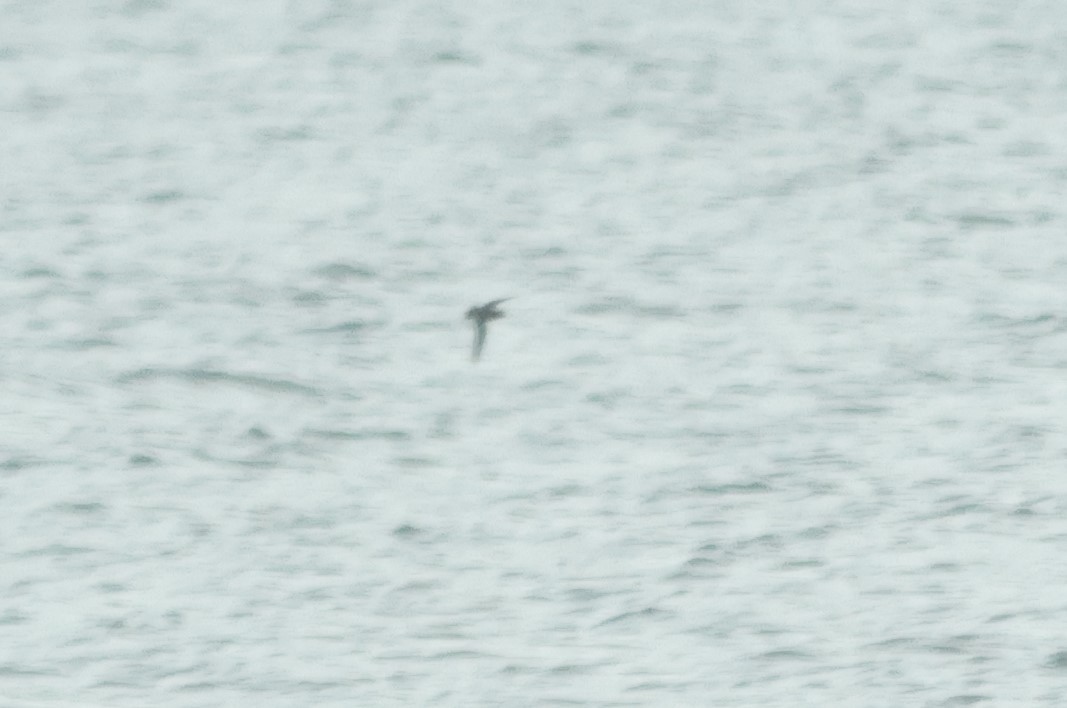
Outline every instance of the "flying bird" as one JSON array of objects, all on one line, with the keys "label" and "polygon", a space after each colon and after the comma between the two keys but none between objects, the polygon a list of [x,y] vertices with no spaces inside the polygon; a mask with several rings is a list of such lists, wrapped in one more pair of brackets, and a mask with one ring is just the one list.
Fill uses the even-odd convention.
[{"label": "flying bird", "polygon": [[472,361],[478,361],[483,348],[487,330],[487,323],[492,320],[502,318],[505,314],[496,306],[512,298],[503,298],[488,303],[484,305],[471,307],[466,314],[466,319],[471,319],[474,327],[474,337],[472,353]]}]

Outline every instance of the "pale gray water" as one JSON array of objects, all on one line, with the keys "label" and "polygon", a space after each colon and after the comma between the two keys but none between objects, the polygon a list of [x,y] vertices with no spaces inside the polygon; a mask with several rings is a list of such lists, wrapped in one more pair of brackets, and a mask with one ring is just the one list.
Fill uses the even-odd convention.
[{"label": "pale gray water", "polygon": [[[776,5],[738,2],[209,2],[205,0],[60,3],[13,0],[0,4],[0,332],[0,706],[1062,706],[1067,698],[1067,382],[1067,5],[1051,2],[904,2],[889,10],[849,0]],[[511,295],[477,366],[470,364],[467,306]]]}]

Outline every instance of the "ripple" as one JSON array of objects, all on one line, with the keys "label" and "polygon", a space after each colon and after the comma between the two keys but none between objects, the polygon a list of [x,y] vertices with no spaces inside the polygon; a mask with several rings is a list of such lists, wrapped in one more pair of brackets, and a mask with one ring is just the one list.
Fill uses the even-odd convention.
[{"label": "ripple", "polygon": [[394,429],[333,430],[327,429],[311,429],[306,431],[307,435],[323,439],[332,440],[372,440],[376,439],[400,441],[408,440],[412,437],[407,431]]},{"label": "ripple", "polygon": [[182,369],[145,368],[120,375],[116,380],[121,384],[157,380],[178,380],[196,384],[231,384],[249,388],[261,389],[276,392],[297,394],[315,397],[321,396],[322,392],[318,388],[292,381],[276,378],[247,374],[236,374],[224,371],[196,368]]},{"label": "ripple", "polygon": [[357,279],[362,280],[372,278],[377,275],[377,271],[365,265],[342,262],[337,262],[324,265],[317,268],[314,272],[317,275],[335,281],[341,281]]},{"label": "ripple", "polygon": [[1045,662],[1045,666],[1052,669],[1063,670],[1067,670],[1067,650],[1062,650],[1049,655]]},{"label": "ripple", "polygon": [[766,483],[758,481],[744,483],[728,483],[717,485],[700,485],[692,489],[694,493],[713,495],[764,493],[772,490]]}]

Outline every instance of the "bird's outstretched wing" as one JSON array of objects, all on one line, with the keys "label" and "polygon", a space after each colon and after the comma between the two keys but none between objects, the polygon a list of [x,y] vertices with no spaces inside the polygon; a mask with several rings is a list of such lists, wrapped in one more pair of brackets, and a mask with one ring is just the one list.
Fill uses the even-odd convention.
[{"label": "bird's outstretched wing", "polygon": [[483,321],[477,321],[474,326],[474,338],[472,352],[472,360],[477,361],[479,360],[485,340],[487,327]]}]

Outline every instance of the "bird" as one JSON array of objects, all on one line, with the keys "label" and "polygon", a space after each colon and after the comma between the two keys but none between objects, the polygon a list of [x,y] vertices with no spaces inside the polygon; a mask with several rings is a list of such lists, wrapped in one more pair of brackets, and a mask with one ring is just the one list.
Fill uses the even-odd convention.
[{"label": "bird", "polygon": [[487,330],[487,323],[492,320],[502,318],[505,313],[496,307],[501,303],[511,299],[510,297],[495,300],[481,306],[473,306],[466,312],[466,319],[472,320],[474,328],[474,338],[472,352],[472,361],[478,362],[483,348]]}]

